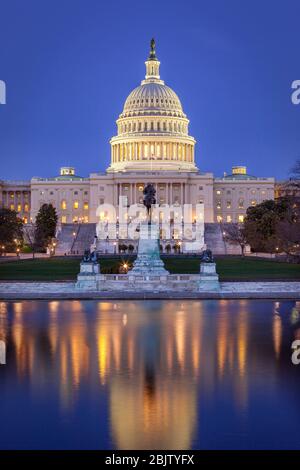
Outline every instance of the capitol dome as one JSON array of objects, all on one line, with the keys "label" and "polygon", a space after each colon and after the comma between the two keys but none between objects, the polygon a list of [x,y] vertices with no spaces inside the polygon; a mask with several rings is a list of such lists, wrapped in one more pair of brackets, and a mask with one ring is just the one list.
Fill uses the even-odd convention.
[{"label": "capitol dome", "polygon": [[189,121],[184,113],[180,100],[176,93],[160,79],[159,71],[160,63],[156,56],[154,39],[152,40],[150,54],[145,63],[146,67],[146,75],[144,81],[130,93],[125,102],[123,110],[116,122],[118,134],[111,139],[112,161],[108,171],[151,170],[170,170],[197,171],[194,161],[194,151],[195,139],[188,134],[188,127]]},{"label": "capitol dome", "polygon": [[149,82],[143,80],[142,84],[131,92],[127,99],[126,99],[123,111],[120,117],[137,116],[144,116],[154,114],[164,116],[175,116],[185,118],[187,117],[183,112],[181,103],[175,92],[169,87],[164,84],[162,80],[158,82]]}]

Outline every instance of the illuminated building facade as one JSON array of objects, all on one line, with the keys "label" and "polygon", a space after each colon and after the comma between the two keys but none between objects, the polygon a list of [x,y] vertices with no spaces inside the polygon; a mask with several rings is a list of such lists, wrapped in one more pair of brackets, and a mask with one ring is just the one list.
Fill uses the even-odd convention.
[{"label": "illuminated building facade", "polygon": [[214,178],[213,174],[200,172],[195,163],[195,139],[189,133],[189,122],[178,96],[160,77],[160,63],[156,55],[154,41],[151,41],[151,50],[146,62],[146,74],[140,85],[130,93],[117,120],[117,134],[110,139],[111,151],[111,162],[109,168],[104,173],[92,173],[87,177],[77,176],[74,167],[63,167],[59,176],[52,178],[32,178],[30,182],[0,182],[0,202],[2,206],[16,210],[26,223],[34,220],[42,203],[52,203],[57,211],[60,224],[97,222],[96,210],[100,204],[110,204],[117,208],[120,196],[126,196],[127,206],[142,203],[144,185],[150,182],[155,185],[157,201],[161,206],[166,205],[180,206],[184,204],[204,204],[204,223],[229,222],[242,222],[248,206],[256,204],[266,199],[274,199],[274,178],[259,178],[248,175],[245,166],[233,167],[231,175],[225,175],[221,178]]}]

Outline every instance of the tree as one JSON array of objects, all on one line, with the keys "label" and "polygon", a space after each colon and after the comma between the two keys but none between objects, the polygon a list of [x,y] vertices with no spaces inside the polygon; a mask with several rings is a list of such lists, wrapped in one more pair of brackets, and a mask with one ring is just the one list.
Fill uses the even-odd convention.
[{"label": "tree", "polygon": [[129,247],[125,244],[119,244],[119,251],[122,252],[126,252],[128,248]]},{"label": "tree", "polygon": [[277,227],[278,222],[284,219],[287,213],[290,202],[288,198],[281,198],[277,200],[267,200],[257,205],[247,209],[246,217],[244,223],[244,234],[253,251],[259,251],[272,253],[276,252],[276,247],[278,246]]},{"label": "tree", "polygon": [[128,246],[128,250],[131,254],[134,250],[134,246],[131,244],[129,244]]},{"label": "tree", "polygon": [[171,249],[171,245],[169,244],[168,243],[165,247],[166,252],[169,253],[170,253]]},{"label": "tree", "polygon": [[40,208],[36,218],[34,240],[35,238],[35,245],[37,249],[45,249],[50,244],[51,239],[55,237],[56,227],[58,218],[56,213],[56,209],[50,204],[43,204]]},{"label": "tree", "polygon": [[17,216],[17,212],[4,208],[0,210],[0,244],[5,247],[4,251],[14,251],[16,247],[16,243],[15,240],[17,240],[18,245],[21,245],[23,241],[23,234],[22,230],[23,224],[21,219]]},{"label": "tree", "polygon": [[286,181],[282,182],[278,187],[279,191],[279,194],[286,197],[300,197],[300,159],[298,159],[290,171],[290,178]]},{"label": "tree", "polygon": [[242,255],[243,257],[244,255],[245,248],[247,244],[247,239],[245,231],[243,224],[231,223],[230,224],[224,225],[222,231],[223,229],[223,234],[224,240],[231,244],[238,245],[240,246]]},{"label": "tree", "polygon": [[[298,159],[297,159],[295,164],[294,165],[291,169],[291,177],[297,179],[295,180],[300,180],[300,158]],[[300,181],[299,182],[300,184]]]},{"label": "tree", "polygon": [[294,198],[290,198],[290,204],[287,211],[284,219],[279,221],[276,228],[276,232],[278,241],[278,251],[283,252],[287,254],[289,260],[294,261],[300,261],[300,203],[299,199],[292,197]]},{"label": "tree", "polygon": [[34,260],[35,256],[35,247],[36,249],[35,242],[35,229],[34,225],[30,224],[24,224],[23,229],[24,238],[26,243],[30,246],[32,253],[32,257]]}]

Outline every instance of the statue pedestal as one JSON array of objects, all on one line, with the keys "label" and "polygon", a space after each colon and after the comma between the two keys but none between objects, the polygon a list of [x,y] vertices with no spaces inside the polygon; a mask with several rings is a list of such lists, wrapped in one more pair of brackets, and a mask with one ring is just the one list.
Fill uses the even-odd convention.
[{"label": "statue pedestal", "polygon": [[164,268],[164,264],[160,257],[159,236],[159,228],[157,224],[142,223],[140,227],[140,235],[137,258],[134,263],[133,268],[128,274],[130,278],[134,278],[135,275],[141,276],[161,276],[166,279],[166,277],[170,273]]},{"label": "statue pedestal", "polygon": [[90,261],[86,262],[84,262],[84,261],[80,263],[80,272],[77,277],[77,281],[75,285],[76,288],[86,290],[97,290],[97,275],[99,275],[100,271],[100,267],[98,263]]},{"label": "statue pedestal", "polygon": [[216,266],[215,262],[209,263],[202,262],[201,264],[200,262],[200,272],[199,291],[219,291],[220,287],[219,281],[219,277],[216,271]]}]

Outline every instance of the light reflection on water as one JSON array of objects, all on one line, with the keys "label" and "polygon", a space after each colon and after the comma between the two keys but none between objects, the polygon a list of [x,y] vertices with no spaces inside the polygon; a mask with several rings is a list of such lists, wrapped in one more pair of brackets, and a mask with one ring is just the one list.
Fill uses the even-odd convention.
[{"label": "light reflection on water", "polygon": [[299,302],[280,302],[238,300],[222,301],[122,301],[115,302],[79,301],[24,302],[0,303],[0,340],[5,340],[7,347],[7,364],[0,367],[0,413],[5,426],[0,429],[0,448],[108,448],[124,449],[255,448],[300,448],[299,405],[300,366],[293,366],[290,359],[292,340],[300,337]]}]

